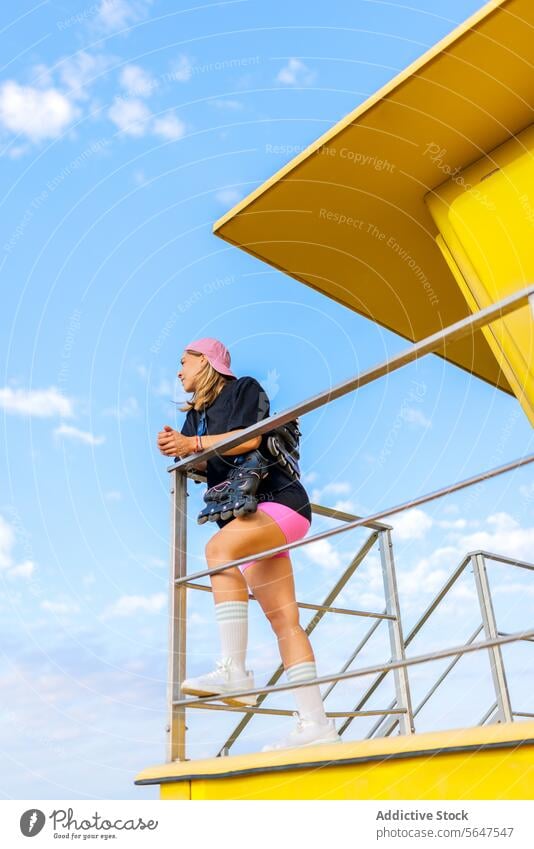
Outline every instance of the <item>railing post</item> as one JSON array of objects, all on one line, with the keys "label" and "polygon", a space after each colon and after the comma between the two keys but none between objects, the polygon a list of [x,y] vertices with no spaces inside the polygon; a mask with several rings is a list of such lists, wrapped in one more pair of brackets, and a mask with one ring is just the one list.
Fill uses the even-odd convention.
[{"label": "railing post", "polygon": [[[488,640],[498,636],[494,610],[491,598],[491,594],[484,557],[481,553],[476,553],[471,558],[482,617],[485,635]],[[499,719],[496,721],[513,722],[513,717],[503,659],[500,646],[494,646],[488,649],[491,669],[497,699]]]},{"label": "railing post", "polygon": [[[392,615],[396,618],[388,620],[388,625],[391,649],[391,657],[393,661],[405,659],[405,650],[401,623],[400,610],[395,572],[391,534],[389,530],[379,532],[379,546],[382,568],[387,613]],[[411,734],[415,732],[407,666],[393,669],[396,695],[396,703],[399,708],[405,709],[405,713],[399,715],[399,729],[401,734]]]},{"label": "railing post", "polygon": [[186,577],[187,561],[186,534],[187,530],[187,474],[174,470],[171,474],[171,537],[170,560],[169,615],[169,647],[167,696],[168,694],[168,734],[167,757],[168,762],[186,759],[186,742],[185,707],[177,707],[173,703],[182,698],[180,685],[186,676],[186,611],[187,589],[186,584],[176,584],[176,579]]}]

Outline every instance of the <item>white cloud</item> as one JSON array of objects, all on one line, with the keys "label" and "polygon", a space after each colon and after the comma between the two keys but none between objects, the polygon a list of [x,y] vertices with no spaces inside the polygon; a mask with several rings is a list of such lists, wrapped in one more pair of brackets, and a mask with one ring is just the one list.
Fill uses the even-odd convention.
[{"label": "white cloud", "polygon": [[120,491],[114,490],[113,490],[106,492],[105,495],[106,500],[111,501],[117,501],[122,500],[122,495]]},{"label": "white cloud", "polygon": [[[345,481],[333,481],[321,487],[316,487],[312,489],[310,496],[310,501],[330,507],[329,500],[329,495],[350,495],[353,488],[349,482]],[[352,504],[349,509],[353,510],[353,504],[346,499],[338,500],[338,504],[347,503]],[[335,507],[332,509],[338,509],[342,510],[347,508],[341,507]]]},{"label": "white cloud", "polygon": [[514,582],[498,585],[492,584],[492,595],[520,593],[524,595],[534,595],[534,585],[525,583]]},{"label": "white cloud", "polygon": [[34,142],[39,142],[45,139],[60,137],[77,116],[79,111],[66,95],[54,88],[39,89],[28,86],[23,86],[12,80],[9,80],[0,85],[0,124],[7,130],[13,133],[22,135]]},{"label": "white cloud", "polygon": [[225,206],[236,204],[242,198],[242,194],[238,190],[229,188],[230,189],[223,189],[216,193],[215,197],[218,202]]},{"label": "white cloud", "polygon": [[59,602],[44,600],[40,603],[42,609],[56,615],[62,615],[71,614],[79,612],[79,605],[74,602]]},{"label": "white cloud", "polygon": [[116,98],[108,111],[108,115],[112,122],[117,126],[120,131],[126,135],[137,137],[145,135],[148,130],[151,117],[151,112],[141,100],[137,99],[128,99]]},{"label": "white cloud", "polygon": [[54,430],[54,435],[76,440],[94,446],[104,443],[106,437],[96,437],[93,433],[81,430],[75,427],[66,425],[63,424]]},{"label": "white cloud", "polygon": [[80,51],[71,57],[67,57],[59,62],[57,71],[62,84],[67,90],[72,98],[85,99],[89,96],[88,89],[91,84],[116,62],[115,56],[100,54],[93,54],[86,51]]},{"label": "white cloud", "polygon": [[300,550],[313,562],[326,569],[337,569],[341,564],[341,558],[338,552],[337,552],[328,538],[303,546]]},{"label": "white cloud", "polygon": [[0,515],[0,568],[4,569],[12,565],[12,550],[15,544],[15,533],[12,527],[3,516]]},{"label": "white cloud", "polygon": [[29,578],[33,575],[35,570],[35,566],[34,562],[30,560],[27,560],[13,567],[8,571],[8,575],[12,577],[18,577]]},{"label": "white cloud", "polygon": [[534,500],[534,482],[528,485],[521,485],[519,489],[520,494],[524,497],[527,501]]},{"label": "white cloud", "polygon": [[169,76],[174,80],[181,82],[186,82],[192,77],[192,64],[190,60],[186,55],[181,55],[177,62],[173,63]]},{"label": "white cloud", "polygon": [[116,617],[125,617],[141,613],[157,613],[164,609],[167,603],[167,593],[158,593],[151,596],[127,595],[120,597],[114,604],[110,606],[102,613],[101,618],[106,619]]},{"label": "white cloud", "polygon": [[223,110],[238,111],[244,108],[244,103],[240,101],[233,99],[216,99],[210,102],[215,108]]},{"label": "white cloud", "polygon": [[19,577],[28,578],[32,576],[35,570],[35,563],[29,559],[17,564],[15,560],[13,550],[16,544],[16,534],[12,525],[0,514],[0,569],[9,576],[15,578]]},{"label": "white cloud", "polygon": [[145,561],[149,567],[160,568],[167,568],[168,564],[166,561],[158,557],[150,556],[152,557],[147,557]]},{"label": "white cloud", "polygon": [[[173,396],[176,388],[176,384],[165,378],[161,378],[158,384],[152,387],[152,391],[155,395],[164,397]],[[188,393],[183,393],[184,400],[188,397]]]},{"label": "white cloud", "polygon": [[422,558],[411,570],[407,571],[397,570],[397,576],[399,591],[408,598],[416,599],[420,593],[427,592],[436,592],[444,583],[447,577],[450,573],[451,569],[435,568],[435,564],[440,558],[435,554],[429,558]]},{"label": "white cloud", "polygon": [[115,32],[119,30],[123,29],[136,22],[143,19],[148,13],[152,0],[101,0],[96,19],[98,24],[103,30]]},{"label": "white cloud", "polygon": [[71,417],[73,413],[72,401],[64,396],[55,386],[44,390],[36,390],[14,389],[10,387],[0,388],[0,405],[6,412],[39,417],[51,417],[57,415],[64,417]]},{"label": "white cloud", "polygon": [[456,544],[465,552],[481,549],[494,553],[529,561],[534,561],[534,527],[523,527],[510,515],[504,512],[499,512],[488,517],[486,521],[488,528],[458,537]]},{"label": "white cloud", "polygon": [[311,71],[301,60],[293,57],[289,61],[287,65],[279,71],[276,80],[281,83],[287,85],[304,86],[309,85],[316,79],[316,73]]},{"label": "white cloud", "polygon": [[369,590],[358,589],[357,592],[344,590],[337,598],[335,605],[341,607],[349,607],[353,609],[363,610],[377,612],[382,612],[385,607],[385,600],[383,591],[373,592]]},{"label": "white cloud", "polygon": [[384,521],[394,526],[393,529],[394,538],[404,540],[421,539],[433,524],[433,519],[426,513],[422,510],[415,508],[391,517],[392,518],[385,517]]},{"label": "white cloud", "polygon": [[155,119],[153,123],[152,130],[154,134],[163,138],[170,140],[177,140],[183,137],[186,131],[186,125],[173,113],[169,113],[168,115]]},{"label": "white cloud", "polygon": [[120,97],[116,97],[108,112],[108,116],[124,135],[135,137],[145,136],[150,133],[169,140],[177,140],[183,137],[186,131],[186,125],[172,112],[158,118],[154,118],[152,113],[142,100],[133,98],[127,99]]},{"label": "white cloud", "polygon": [[[531,562],[534,560],[534,527],[523,527],[509,514],[502,512],[487,516],[484,529],[468,534],[452,533],[453,544],[437,548],[428,556],[419,560],[415,566],[408,571],[398,570],[399,590],[405,598],[404,604],[408,603],[421,592],[434,592],[440,588],[446,579],[469,551],[482,550]],[[467,585],[460,584],[447,594],[448,605],[457,600],[477,601],[474,583]],[[513,592],[505,587],[514,587],[513,591],[519,591],[520,587],[507,581],[506,584],[492,586],[492,592],[504,593]],[[397,526],[395,526],[393,536],[394,544],[397,534]]]},{"label": "white cloud", "polygon": [[141,67],[136,65],[127,65],[122,70],[120,76],[120,83],[130,96],[137,97],[147,97],[151,95],[158,85],[153,76]]},{"label": "white cloud", "polygon": [[322,494],[326,494],[330,493],[337,494],[350,494],[352,488],[350,483],[345,481],[337,481],[326,484],[322,489]]},{"label": "white cloud", "polygon": [[148,368],[145,365],[141,364],[136,366],[136,370],[138,374],[138,375],[142,380],[146,380],[148,376],[149,372]]},{"label": "white cloud", "polygon": [[133,177],[134,182],[139,186],[143,186],[147,185],[149,181],[144,171],[139,169],[134,172]]},{"label": "white cloud", "polygon": [[519,527],[518,521],[510,515],[505,512],[499,512],[494,514],[490,514],[487,518],[487,522],[490,526],[494,526],[497,532],[504,532],[513,530]]},{"label": "white cloud", "polygon": [[130,396],[116,407],[108,408],[103,411],[103,415],[115,417],[120,420],[124,419],[133,418],[139,415],[139,410],[140,410],[138,402],[136,398],[132,396]]},{"label": "white cloud", "polygon": [[332,509],[342,512],[354,513],[356,508],[354,502],[349,499],[343,499],[335,502]]},{"label": "white cloud", "polygon": [[457,519],[455,520],[437,520],[435,523],[437,526],[448,529],[465,529],[469,522],[465,519]]},{"label": "white cloud", "polygon": [[403,407],[400,414],[402,419],[407,422],[426,428],[431,427],[431,422],[420,409],[409,407]]},{"label": "white cloud", "polygon": [[31,81],[32,85],[36,85],[40,88],[45,87],[52,87],[54,83],[52,71],[47,65],[41,63],[34,66],[31,73]]},{"label": "white cloud", "polygon": [[6,155],[12,159],[17,159],[27,153],[30,149],[30,145],[27,144],[15,145],[12,142],[10,145],[5,147],[0,150],[0,155]]},{"label": "white cloud", "polygon": [[206,617],[195,611],[193,611],[188,617],[188,625],[193,626],[205,626],[210,623],[210,620]]}]

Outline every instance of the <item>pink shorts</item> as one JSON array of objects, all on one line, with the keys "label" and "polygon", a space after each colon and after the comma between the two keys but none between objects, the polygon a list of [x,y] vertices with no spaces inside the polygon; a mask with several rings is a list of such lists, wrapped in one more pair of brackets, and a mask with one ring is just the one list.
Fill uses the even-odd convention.
[{"label": "pink shorts", "polygon": [[[258,503],[257,510],[267,513],[278,525],[284,534],[287,543],[291,543],[303,538],[309,530],[311,524],[308,519],[299,513],[285,505],[275,502],[266,501]],[[238,566],[242,573],[252,565],[258,561],[254,560]],[[289,551],[284,551],[273,555],[273,557],[289,557]]]}]

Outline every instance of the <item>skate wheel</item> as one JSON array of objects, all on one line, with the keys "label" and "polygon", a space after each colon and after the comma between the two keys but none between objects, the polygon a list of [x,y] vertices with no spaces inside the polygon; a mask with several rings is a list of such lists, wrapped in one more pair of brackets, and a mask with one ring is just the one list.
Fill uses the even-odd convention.
[{"label": "skate wheel", "polygon": [[225,521],[233,516],[233,512],[232,510],[228,511],[229,510],[225,511],[220,514],[220,518],[224,521]]},{"label": "skate wheel", "polygon": [[201,516],[200,515],[197,519],[197,523],[200,524],[204,524],[206,521],[207,523],[208,517],[205,515]]}]

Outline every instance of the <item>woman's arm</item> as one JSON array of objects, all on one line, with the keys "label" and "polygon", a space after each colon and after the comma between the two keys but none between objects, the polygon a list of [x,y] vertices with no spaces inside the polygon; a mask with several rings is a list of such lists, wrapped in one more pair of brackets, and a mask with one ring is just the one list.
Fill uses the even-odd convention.
[{"label": "woman's arm", "polygon": [[[252,438],[231,449],[221,452],[224,457],[226,455],[231,456],[238,455],[258,448],[261,442],[261,436],[253,437]],[[232,435],[239,433],[244,428],[240,428],[222,434],[210,435],[204,435],[201,437],[203,449],[210,448]]]},{"label": "woman's arm", "polygon": [[[166,425],[163,430],[158,433],[158,446],[160,453],[169,456],[177,456],[184,457],[195,453],[196,436],[186,436]],[[233,456],[245,453],[259,447],[261,440],[261,435],[248,440],[229,450],[222,452],[223,455]],[[205,435],[201,436],[203,449],[214,447],[226,438],[239,432],[244,428],[240,428],[225,433],[213,435]],[[202,471],[202,462],[198,466]]]}]

